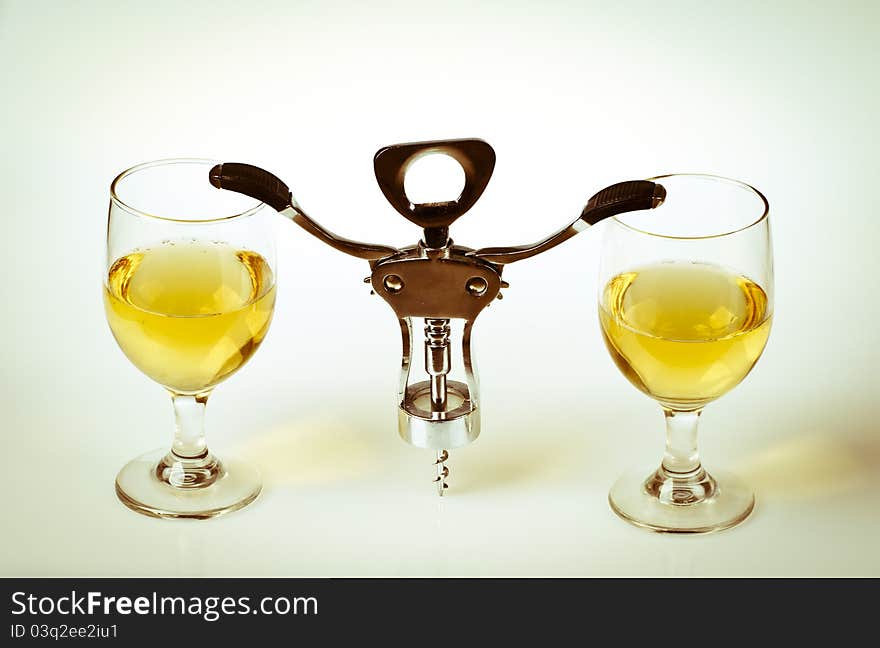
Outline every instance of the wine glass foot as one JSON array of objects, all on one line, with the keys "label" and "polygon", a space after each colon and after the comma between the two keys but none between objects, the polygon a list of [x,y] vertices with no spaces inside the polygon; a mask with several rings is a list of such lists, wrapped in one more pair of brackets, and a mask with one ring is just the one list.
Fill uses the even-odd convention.
[{"label": "wine glass foot", "polygon": [[657,472],[645,479],[644,473],[629,473],[618,480],[609,493],[609,504],[616,514],[631,524],[658,532],[699,534],[718,531],[733,527],[745,520],[753,511],[755,503],[754,494],[744,482],[735,476],[724,472],[715,472],[710,478],[704,471],[701,478],[692,483],[678,484],[671,480],[663,481]]},{"label": "wine glass foot", "polygon": [[169,464],[167,450],[159,449],[136,458],[124,466],[116,477],[116,493],[120,500],[132,510],[151,517],[205,519],[238,510],[255,500],[263,487],[258,470],[247,463],[232,459],[219,462],[211,457],[206,466],[197,470],[192,470],[183,462],[179,465]]}]

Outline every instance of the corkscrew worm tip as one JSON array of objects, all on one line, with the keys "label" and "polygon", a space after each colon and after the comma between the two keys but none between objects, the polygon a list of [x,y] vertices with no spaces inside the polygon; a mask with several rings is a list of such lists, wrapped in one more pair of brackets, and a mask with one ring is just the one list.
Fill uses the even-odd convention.
[{"label": "corkscrew worm tip", "polygon": [[445,463],[448,458],[448,453],[445,449],[437,450],[437,456],[434,465],[436,468],[436,476],[433,481],[437,484],[438,494],[441,498],[448,487],[446,480],[449,474],[449,470]]}]

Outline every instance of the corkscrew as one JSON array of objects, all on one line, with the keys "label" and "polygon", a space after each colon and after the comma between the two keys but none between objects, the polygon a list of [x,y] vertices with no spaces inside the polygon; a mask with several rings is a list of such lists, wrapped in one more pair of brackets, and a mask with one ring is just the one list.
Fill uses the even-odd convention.
[{"label": "corkscrew", "polygon": [[[369,262],[371,273],[364,281],[391,306],[397,318],[402,337],[402,355],[397,402],[399,435],[411,444],[436,451],[434,481],[441,496],[447,487],[449,450],[466,446],[480,435],[479,381],[472,354],[471,339],[475,318],[509,286],[501,277],[505,265],[545,252],[605,218],[620,213],[658,207],[666,196],[663,186],[639,179],[612,185],[593,195],[575,221],[535,244],[474,249],[455,244],[449,235],[449,227],[473,206],[485,190],[495,167],[495,152],[489,144],[476,138],[400,144],[384,147],[374,155],[374,172],[381,191],[397,213],[423,229],[423,237],[416,244],[401,248],[350,240],[328,231],[307,215],[294,199],[287,185],[266,170],[243,163],[223,163],[211,169],[209,179],[215,187],[242,193],[264,202],[331,247]],[[465,176],[465,186],[456,200],[413,204],[404,191],[404,180],[408,167],[420,157],[437,153],[449,155],[461,165]],[[423,320],[424,380],[412,379],[415,319]],[[450,378],[454,365],[452,321],[461,322],[460,364],[465,381]]]}]

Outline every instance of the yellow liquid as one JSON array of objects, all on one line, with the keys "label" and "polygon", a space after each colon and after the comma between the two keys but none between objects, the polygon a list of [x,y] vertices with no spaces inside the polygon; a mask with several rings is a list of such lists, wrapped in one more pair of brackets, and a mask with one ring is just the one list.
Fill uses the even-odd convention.
[{"label": "yellow liquid", "polygon": [[198,393],[211,388],[242,366],[254,352],[267,333],[273,312],[276,293],[272,271],[266,261],[257,253],[239,250],[224,244],[176,242],[129,254],[116,260],[110,269],[104,292],[106,316],[117,342],[131,362],[152,379],[178,393]]},{"label": "yellow liquid", "polygon": [[679,408],[697,408],[729,391],[747,375],[763,351],[769,335],[772,319],[766,294],[761,287],[750,280],[714,265],[684,262],[668,262],[637,269],[614,277],[604,289],[599,314],[606,344],[617,366],[635,386],[664,404]]}]

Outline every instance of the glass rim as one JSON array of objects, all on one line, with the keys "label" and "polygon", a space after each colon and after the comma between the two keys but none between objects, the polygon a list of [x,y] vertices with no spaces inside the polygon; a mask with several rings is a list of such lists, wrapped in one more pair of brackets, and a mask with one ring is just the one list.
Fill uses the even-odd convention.
[{"label": "glass rim", "polygon": [[743,226],[724,232],[695,236],[688,236],[664,234],[639,228],[624,222],[616,215],[611,217],[618,225],[629,230],[642,234],[658,238],[677,240],[703,240],[723,237],[747,230],[767,220],[769,216],[769,202],[762,192],[750,184],[728,177],[702,173],[670,173],[647,178],[648,181],[655,182],[665,178],[686,177],[709,179],[735,185],[752,193],[759,198],[763,205],[763,211],[757,219]]},{"label": "glass rim", "polygon": [[120,198],[117,192],[117,187],[122,180],[140,171],[159,166],[167,166],[177,164],[221,164],[217,159],[188,157],[186,158],[165,158],[141,163],[128,168],[117,175],[111,183],[110,188],[111,202],[126,211],[134,215],[168,222],[192,224],[194,225],[214,223],[249,217],[261,209],[265,203],[256,201],[255,205],[246,210],[234,214],[221,216],[214,218],[196,219],[176,218],[150,213],[132,206]]}]

